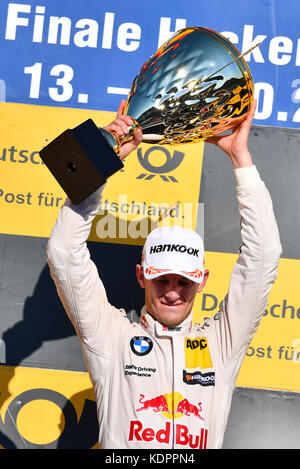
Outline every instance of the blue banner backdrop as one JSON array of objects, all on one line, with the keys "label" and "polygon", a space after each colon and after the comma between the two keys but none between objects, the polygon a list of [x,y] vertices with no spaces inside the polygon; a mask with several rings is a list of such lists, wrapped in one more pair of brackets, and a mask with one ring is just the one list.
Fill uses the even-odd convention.
[{"label": "blue banner backdrop", "polygon": [[17,3],[1,0],[0,7],[0,101],[112,111],[116,110],[121,99],[125,98],[133,80],[143,64],[174,31],[189,26],[204,26],[222,33],[232,41],[242,53],[258,42],[264,42],[245,57],[253,74],[258,104],[254,124],[258,125],[299,128],[300,116],[300,44],[299,32],[300,0],[216,0],[212,3],[199,0],[150,0],[143,2],[136,0],[111,0],[107,2],[99,0],[21,0]]}]

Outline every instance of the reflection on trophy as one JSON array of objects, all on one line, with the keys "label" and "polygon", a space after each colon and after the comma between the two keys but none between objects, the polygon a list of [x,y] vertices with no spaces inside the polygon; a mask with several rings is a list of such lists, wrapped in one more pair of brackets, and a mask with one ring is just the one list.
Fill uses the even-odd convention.
[{"label": "reflection on trophy", "polygon": [[122,137],[102,129],[98,129],[91,119],[75,128],[64,132],[40,152],[41,158],[70,198],[73,203],[78,204],[105,182],[108,177],[124,166],[118,157],[120,145],[131,138],[138,125],[142,128],[144,142],[158,144],[177,144],[198,142],[214,135],[220,134],[238,125],[246,116],[251,106],[253,98],[253,81],[250,70],[243,57],[233,44],[220,34],[202,27],[193,27],[179,30],[147,60],[134,80],[126,104],[125,113],[135,120],[128,135]]},{"label": "reflection on trophy", "polygon": [[221,133],[237,125],[245,117],[251,106],[253,97],[253,81],[249,67],[237,49],[229,41],[219,34],[209,29],[196,27],[184,29],[178,32],[155,53],[144,65],[132,84],[127,101],[126,114],[134,117],[143,130],[144,141],[162,144],[174,144],[196,142]]}]

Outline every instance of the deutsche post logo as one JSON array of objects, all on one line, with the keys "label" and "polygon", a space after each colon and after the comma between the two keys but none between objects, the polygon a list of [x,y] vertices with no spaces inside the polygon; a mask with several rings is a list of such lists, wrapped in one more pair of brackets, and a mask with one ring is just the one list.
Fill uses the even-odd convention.
[{"label": "deutsche post logo", "polygon": [[[184,158],[185,154],[182,152],[175,150],[172,155],[167,149],[161,146],[152,146],[145,151],[144,155],[142,154],[142,150],[140,147],[137,151],[138,159],[141,165],[148,173],[142,173],[137,176],[137,179],[143,179],[146,181],[152,180],[154,177],[159,176],[165,182],[179,182],[173,175],[166,174],[175,170],[182,162]],[[158,165],[154,165],[151,161],[155,151],[159,157],[159,161]]]},{"label": "deutsche post logo", "polygon": [[[0,449],[15,449],[24,447],[28,449],[89,449],[95,446],[98,441],[99,424],[97,419],[96,402],[89,399],[85,399],[80,418],[77,410],[72,403],[62,394],[54,390],[45,388],[35,388],[23,392],[16,396],[9,405],[7,409],[3,421],[0,415]],[[45,421],[42,428],[37,425],[40,420],[38,416],[39,411],[50,419]],[[51,419],[54,415],[54,421],[58,416],[57,412],[58,410],[60,417],[60,423],[58,427],[56,422],[54,426]],[[53,404],[52,405],[48,411],[49,404]],[[57,411],[53,409],[57,407]]]}]

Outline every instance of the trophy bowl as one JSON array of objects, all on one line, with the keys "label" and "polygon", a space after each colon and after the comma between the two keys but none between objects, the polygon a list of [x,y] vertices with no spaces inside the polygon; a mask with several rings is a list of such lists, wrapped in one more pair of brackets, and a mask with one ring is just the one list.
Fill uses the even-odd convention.
[{"label": "trophy bowl", "polygon": [[[190,27],[178,31],[147,60],[133,82],[126,102],[125,113],[135,119],[135,125],[139,125],[143,129],[143,142],[159,144],[177,144],[197,142],[222,133],[238,125],[246,116],[251,106],[253,99],[253,79],[249,68],[243,57],[235,46],[218,32],[202,27]],[[131,137],[126,136],[120,138],[119,145],[125,140]]]},{"label": "trophy bowl", "polygon": [[176,33],[147,60],[134,80],[128,96],[124,113],[134,119],[127,135],[121,136],[104,128],[98,128],[91,118],[72,129],[67,129],[40,151],[41,158],[73,203],[78,204],[84,200],[107,180],[112,175],[124,166],[120,158],[120,148],[123,143],[132,139],[137,128],[141,127],[143,134],[143,141],[147,143],[175,145],[202,141],[233,128],[245,119],[253,100],[253,81],[250,70],[243,57],[232,43],[217,32],[201,27],[192,27],[183,29]]}]

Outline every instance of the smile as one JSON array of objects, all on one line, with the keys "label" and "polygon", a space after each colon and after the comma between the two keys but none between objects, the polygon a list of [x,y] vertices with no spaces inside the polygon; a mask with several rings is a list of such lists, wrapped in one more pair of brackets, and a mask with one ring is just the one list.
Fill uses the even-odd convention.
[{"label": "smile", "polygon": [[172,307],[177,307],[183,305],[183,303],[182,302],[178,303],[172,303],[161,301],[161,303],[163,306]]}]

